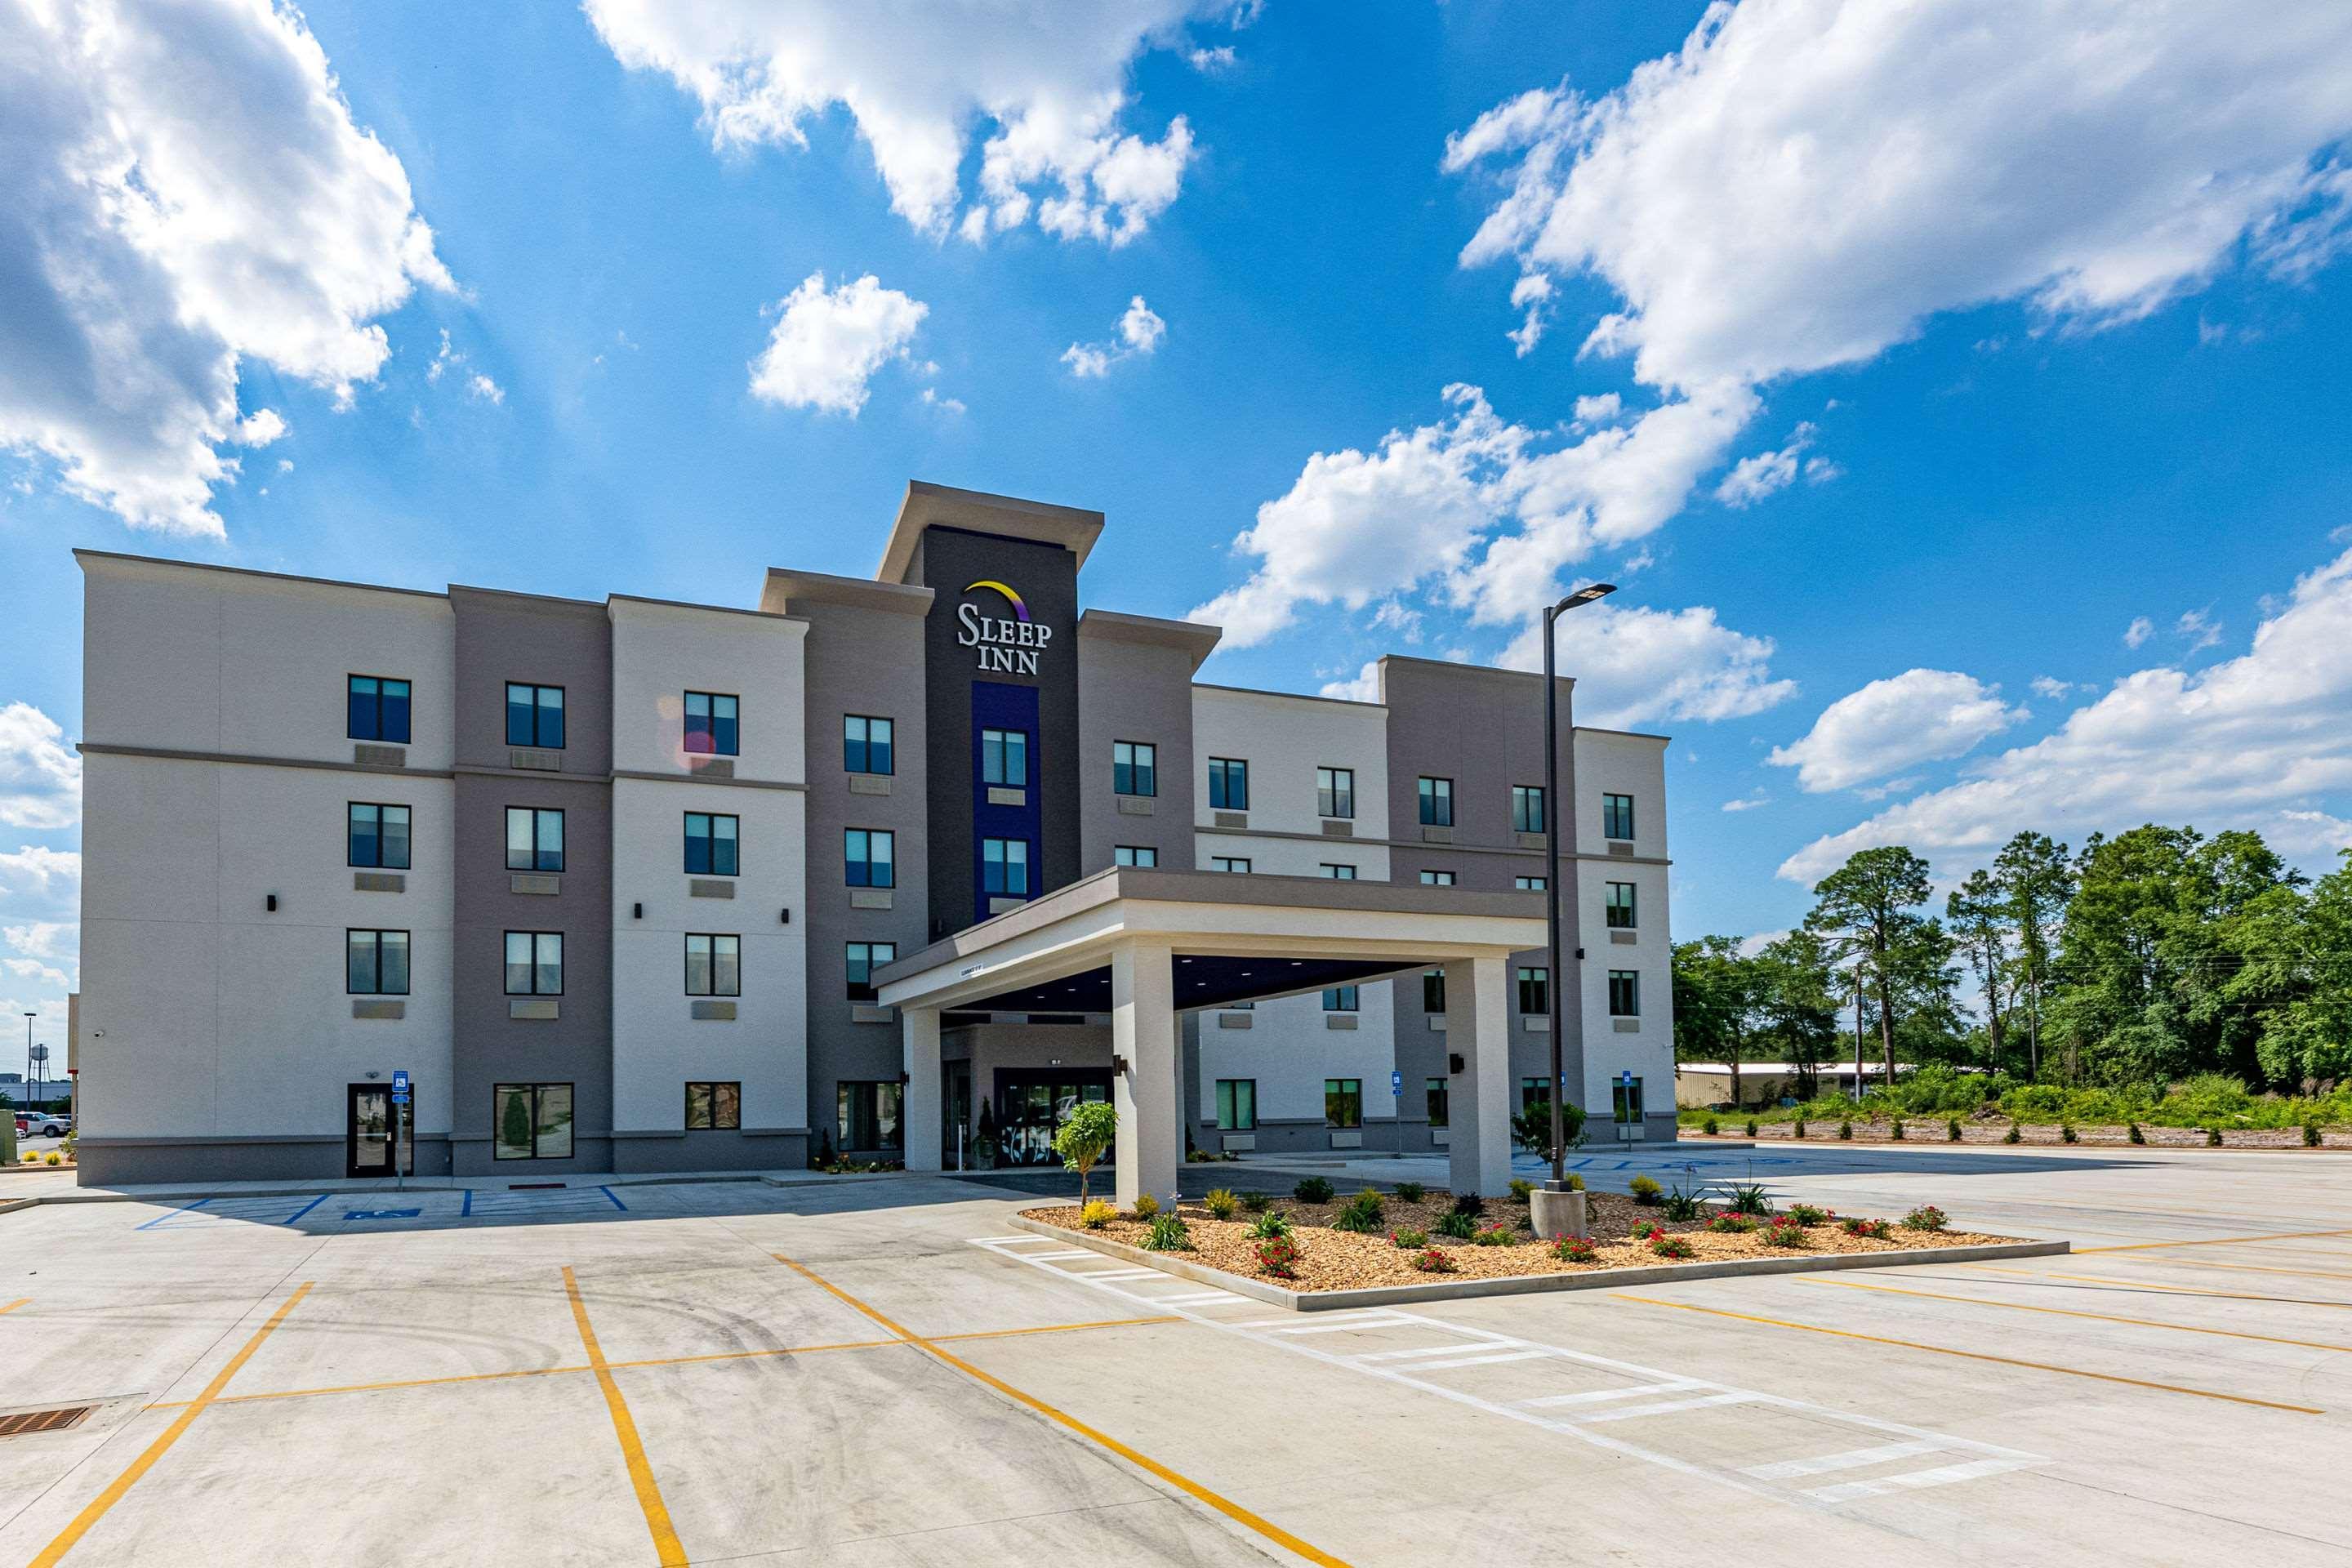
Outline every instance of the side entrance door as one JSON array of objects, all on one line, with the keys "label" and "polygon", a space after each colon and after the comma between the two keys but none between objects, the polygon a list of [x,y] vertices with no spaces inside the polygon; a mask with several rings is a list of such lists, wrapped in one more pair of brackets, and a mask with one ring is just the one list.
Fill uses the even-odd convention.
[{"label": "side entrance door", "polygon": [[347,1152],[347,1175],[353,1177],[387,1177],[394,1174],[391,1089],[383,1084],[352,1084],[348,1086]]}]

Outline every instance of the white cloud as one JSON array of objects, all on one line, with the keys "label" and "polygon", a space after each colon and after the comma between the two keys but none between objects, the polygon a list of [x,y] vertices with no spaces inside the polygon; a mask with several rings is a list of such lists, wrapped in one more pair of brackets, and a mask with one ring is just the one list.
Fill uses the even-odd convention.
[{"label": "white cloud", "polygon": [[1769,753],[1769,765],[1798,768],[1799,787],[1809,794],[1833,791],[1885,777],[1917,763],[1959,757],[1986,739],[2028,716],[2023,709],[2003,706],[1997,689],[1959,672],[1914,668],[1895,677],[1874,680],[1828,705],[1805,737]]},{"label": "white cloud", "polygon": [[446,372],[466,363],[467,356],[454,349],[449,330],[442,329],[439,333],[439,347],[433,360],[428,365],[425,373],[426,382],[437,384]]},{"label": "white cloud", "polygon": [[23,900],[26,907],[47,911],[72,908],[78,895],[82,858],[78,852],[56,850],[37,846],[27,846],[13,852],[0,851],[0,892]]},{"label": "white cloud", "polygon": [[402,305],[418,284],[452,289],[398,158],[352,120],[321,49],[296,11],[260,0],[90,0],[76,5],[8,5],[0,18],[0,269],[9,303],[0,313],[0,446],[38,450],[56,464],[63,489],[136,526],[215,538],[224,532],[211,490],[238,471],[223,446],[275,439],[285,425],[272,410],[239,416],[240,365],[249,358],[347,401],[355,384],[373,380],[389,350],[377,319]]},{"label": "white cloud", "polygon": [[2352,786],[2352,666],[2342,651],[2352,645],[2352,551],[2300,578],[2286,603],[2259,625],[2248,651],[2192,675],[2172,667],[2140,670],[2072,713],[2055,734],[1974,765],[1965,781],[1906,800],[1851,829],[1817,840],[1789,858],[1780,875],[1809,884],[1860,847],[1902,842],[1941,862],[1980,859],[2022,827],[2075,839],[2092,829],[2117,830],[2148,820],[2191,824],[2208,831],[2241,826],[2258,828],[2299,854],[2312,855],[2346,840],[2345,824],[2326,808]]},{"label": "white cloud", "polygon": [[2122,639],[2126,648],[2137,649],[2144,645],[2152,637],[2154,631],[2153,622],[2146,616],[2134,618],[2125,630]]},{"label": "white cloud", "polygon": [[1745,797],[1733,799],[1722,803],[1720,809],[1726,813],[1739,813],[1759,808],[1769,804],[1768,796],[1759,794]]},{"label": "white cloud", "polygon": [[2221,640],[2222,629],[2221,624],[2213,619],[2208,608],[2183,613],[2175,624],[2174,635],[2189,643],[2188,652],[2193,653],[2216,645]]},{"label": "white cloud", "polygon": [[1166,321],[1148,306],[1142,295],[1133,296],[1116,326],[1117,341],[1087,344],[1072,343],[1059,361],[1069,367],[1074,378],[1105,378],[1113,365],[1130,357],[1152,354],[1166,335]]},{"label": "white cloud", "polygon": [[[1800,423],[1784,448],[1752,455],[1738,461],[1715,491],[1716,499],[1738,510],[1750,506],[1796,481],[1803,454],[1815,439],[1816,428],[1809,423]],[[1837,469],[1816,459],[1807,465],[1817,479],[1834,476]]]},{"label": "white cloud", "polygon": [[477,400],[488,402],[496,405],[502,405],[506,395],[505,391],[488,375],[478,372],[470,376],[467,383],[468,395]]},{"label": "white cloud", "polygon": [[1596,395],[1578,396],[1573,406],[1574,423],[1580,426],[1591,426],[1614,423],[1621,416],[1622,405],[1621,395],[1613,392]]},{"label": "white cloud", "polygon": [[[1070,6],[1005,5],[993,0],[946,0],[924,5],[849,6],[819,0],[713,0],[684,6],[659,0],[585,0],[590,21],[624,67],[663,72],[698,100],[715,149],[806,145],[806,125],[843,108],[871,151],[893,208],[922,233],[942,237],[952,226],[972,240],[1032,221],[1058,237],[1121,244],[1141,233],[1176,197],[1194,145],[1187,121],[1173,118],[1155,142],[1123,129],[1129,69],[1138,56],[1157,47],[1185,47],[1181,25],[1194,14],[1219,8],[1195,0],[1144,0],[1139,5]],[[985,121],[977,197],[967,202],[961,174],[972,132]]]},{"label": "white cloud", "polygon": [[1422,641],[1424,616],[1422,612],[1409,609],[1400,601],[1393,598],[1380,604],[1370,622],[1374,629],[1393,632],[1409,645],[1416,645]]},{"label": "white cloud", "polygon": [[1549,324],[1551,305],[1556,294],[1555,286],[1549,277],[1538,272],[1530,272],[1521,276],[1512,289],[1510,300],[1512,306],[1523,311],[1521,325],[1507,335],[1515,345],[1517,357],[1524,357],[1537,346]]},{"label": "white cloud", "polygon": [[73,982],[65,972],[34,959],[12,957],[0,961],[0,965],[21,979],[26,979],[60,990],[69,990]]},{"label": "white cloud", "polygon": [[[1770,679],[1769,659],[1776,647],[1771,638],[1745,635],[1719,624],[1715,609],[1700,606],[1667,611],[1603,602],[1563,615],[1558,622],[1557,670],[1576,679],[1574,714],[1576,722],[1612,729],[1665,721],[1713,721],[1759,713],[1795,695],[1795,682]],[[1507,668],[1539,671],[1541,665],[1541,625],[1537,622],[1516,637],[1497,662]]]},{"label": "white cloud", "polygon": [[957,416],[966,412],[966,406],[960,399],[940,396],[935,388],[927,386],[921,392],[920,400],[925,405],[933,407],[947,415]]},{"label": "white cloud", "polygon": [[39,710],[21,701],[0,708],[0,824],[39,830],[69,827],[80,819],[81,758],[65,743],[63,728]]},{"label": "white cloud", "polygon": [[1378,661],[1366,661],[1355,676],[1348,679],[1328,682],[1318,689],[1325,698],[1376,703],[1381,698]]},{"label": "white cloud", "polygon": [[2030,683],[2031,689],[2037,695],[2051,700],[2062,699],[2075,689],[2074,684],[2048,676],[2037,676]]},{"label": "white cloud", "polygon": [[1195,47],[1186,54],[1187,62],[1195,69],[1205,74],[1217,74],[1233,68],[1237,62],[1236,50],[1231,46],[1220,46],[1213,47]]},{"label": "white cloud", "polygon": [[0,926],[0,938],[18,952],[35,958],[72,959],[77,946],[78,927],[70,922],[37,921],[25,924]]},{"label": "white cloud", "polygon": [[908,358],[908,346],[929,308],[900,291],[883,288],[871,273],[827,292],[821,270],[806,279],[777,306],[779,315],[766,349],[751,365],[751,392],[765,401],[856,416],[867,401],[869,380],[887,362]]}]

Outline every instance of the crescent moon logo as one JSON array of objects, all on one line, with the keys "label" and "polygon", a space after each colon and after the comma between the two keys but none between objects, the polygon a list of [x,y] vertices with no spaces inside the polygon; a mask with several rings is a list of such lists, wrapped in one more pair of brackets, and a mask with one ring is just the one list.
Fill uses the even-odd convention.
[{"label": "crescent moon logo", "polygon": [[1021,596],[1013,589],[999,581],[983,579],[968,584],[964,592],[969,593],[981,589],[990,589],[1001,595],[1011,605],[1018,620],[1024,623],[1030,621],[1030,616]]}]

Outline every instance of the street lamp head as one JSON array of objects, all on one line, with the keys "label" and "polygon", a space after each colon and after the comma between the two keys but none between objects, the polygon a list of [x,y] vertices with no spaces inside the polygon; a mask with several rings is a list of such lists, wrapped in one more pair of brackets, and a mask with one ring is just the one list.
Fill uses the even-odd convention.
[{"label": "street lamp head", "polygon": [[1574,591],[1562,603],[1565,607],[1575,607],[1596,601],[1616,591],[1616,585],[1609,583],[1594,583]]}]

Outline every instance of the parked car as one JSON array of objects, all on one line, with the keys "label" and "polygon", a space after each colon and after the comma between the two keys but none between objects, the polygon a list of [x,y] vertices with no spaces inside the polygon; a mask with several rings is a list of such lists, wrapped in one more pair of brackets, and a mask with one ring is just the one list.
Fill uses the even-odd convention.
[{"label": "parked car", "polygon": [[72,1131],[73,1118],[68,1114],[28,1111],[19,1113],[16,1119],[18,1136],[23,1137],[35,1135],[62,1139]]}]

